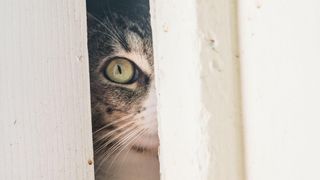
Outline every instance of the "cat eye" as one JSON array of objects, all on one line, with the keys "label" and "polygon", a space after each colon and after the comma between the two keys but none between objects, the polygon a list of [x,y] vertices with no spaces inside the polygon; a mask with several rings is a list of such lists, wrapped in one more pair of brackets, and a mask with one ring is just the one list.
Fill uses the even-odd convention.
[{"label": "cat eye", "polygon": [[136,66],[130,61],[126,59],[122,58],[116,58],[109,61],[104,71],[104,73],[107,79],[115,83],[124,84],[128,84],[133,83],[136,79],[137,81],[138,72]]}]

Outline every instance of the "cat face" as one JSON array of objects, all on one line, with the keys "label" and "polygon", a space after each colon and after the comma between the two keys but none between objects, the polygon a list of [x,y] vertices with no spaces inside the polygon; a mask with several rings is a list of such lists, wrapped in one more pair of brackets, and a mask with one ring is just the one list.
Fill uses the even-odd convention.
[{"label": "cat face", "polygon": [[121,150],[123,148],[130,148],[138,152],[145,151],[156,153],[159,143],[157,133],[156,106],[156,100],[154,80],[153,59],[151,30],[148,13],[142,16],[131,16],[127,14],[109,12],[101,18],[99,18],[88,15],[88,41],[90,65],[91,95],[93,123],[93,133],[96,158],[101,154],[104,156],[111,156],[112,152]]}]

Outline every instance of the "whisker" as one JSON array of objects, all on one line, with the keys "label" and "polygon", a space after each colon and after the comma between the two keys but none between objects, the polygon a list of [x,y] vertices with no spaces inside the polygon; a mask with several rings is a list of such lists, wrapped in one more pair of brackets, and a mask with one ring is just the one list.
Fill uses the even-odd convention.
[{"label": "whisker", "polygon": [[121,37],[118,37],[120,36],[116,34],[116,29],[113,27],[108,27],[108,25],[112,24],[110,20],[107,18],[104,20],[108,22],[103,22],[103,20],[101,20],[98,18],[92,15],[91,17],[95,20],[107,30],[110,34],[110,36],[112,36],[111,38],[119,42],[120,43],[122,42]]},{"label": "whisker", "polygon": [[121,149],[114,158],[108,168],[108,169],[111,168],[115,160],[116,160],[123,150],[124,150],[133,142],[142,135],[144,134],[145,130],[143,129],[139,131],[138,132],[138,133],[131,138],[131,140],[126,142],[126,145],[121,148]]},{"label": "whisker", "polygon": [[[129,147],[123,158],[122,159],[121,163],[119,165],[118,171],[120,171],[122,166],[126,160],[129,153],[132,149],[130,148]],[[143,135],[145,133],[142,132],[140,135],[138,133],[137,137],[138,139],[138,137]],[[138,141],[136,140],[135,140],[130,143],[134,143]],[[123,150],[125,149],[124,147]],[[114,160],[116,159],[115,157]],[[111,166],[110,169],[112,166],[111,164]],[[143,128],[142,130],[143,132]]]},{"label": "whisker", "polygon": [[109,123],[108,123],[104,126],[98,129],[94,132],[93,133],[93,134],[97,133],[102,130],[111,126],[120,122],[127,120],[136,114],[130,114],[125,116],[124,116]]},{"label": "whisker", "polygon": [[[100,146],[99,148],[95,149],[95,153],[99,153],[102,149],[106,147],[111,143],[115,141],[117,139],[124,135],[128,132],[136,128],[134,127],[130,128],[129,128],[124,131],[120,133],[116,136],[109,140],[105,143]],[[102,139],[99,139],[100,142]],[[107,138],[106,136],[105,138]],[[96,142],[98,142],[97,140]]]},{"label": "whisker", "polygon": [[113,148],[112,146],[109,151],[109,153],[110,155],[114,153],[117,149],[119,147],[123,144],[136,133],[139,131],[136,130],[134,131],[133,131],[128,134],[119,140],[117,144],[115,144]]},{"label": "whisker", "polygon": [[[100,159],[95,162],[99,162],[100,161],[99,165],[98,166],[95,171],[98,172],[105,161],[113,154],[112,152],[115,151],[121,147],[120,145],[122,144],[120,142],[116,142],[116,143],[103,154],[102,154]],[[124,137],[126,137],[125,135]],[[110,152],[111,151],[111,154]]]},{"label": "whisker", "polygon": [[[120,142],[116,145],[120,147],[122,145],[126,143],[128,139],[129,139],[137,133],[140,131],[136,130],[135,130],[131,132],[117,142]],[[111,151],[110,155],[114,153],[116,150],[116,149],[112,150],[114,148],[111,147],[110,149],[113,151]]]},{"label": "whisker", "polygon": [[106,138],[110,137],[114,134],[122,129],[123,129],[131,125],[132,124],[134,124],[134,122],[128,122],[124,124],[118,127],[117,127],[114,129],[105,134],[98,137],[97,136],[99,135],[95,134],[94,135],[94,139],[95,143],[97,143],[102,140]]},{"label": "whisker", "polygon": [[[107,22],[106,22],[110,27],[110,29],[114,32],[112,32],[117,38],[118,36],[118,40],[120,41],[117,41],[121,44],[126,44],[126,40],[124,39],[123,38],[119,33],[120,31],[118,27],[119,26],[114,26],[114,23],[111,22],[111,19],[107,18],[106,19]],[[112,17],[114,16],[109,16]]]},{"label": "whisker", "polygon": [[97,169],[98,172],[104,162],[111,157],[111,155],[119,149],[120,149],[122,144],[126,143],[129,139],[135,136],[135,134],[137,134],[140,132],[136,130],[137,131],[133,131],[126,136],[125,136],[119,141],[108,150],[105,154],[105,155],[102,156],[103,158],[99,164],[98,168]]}]

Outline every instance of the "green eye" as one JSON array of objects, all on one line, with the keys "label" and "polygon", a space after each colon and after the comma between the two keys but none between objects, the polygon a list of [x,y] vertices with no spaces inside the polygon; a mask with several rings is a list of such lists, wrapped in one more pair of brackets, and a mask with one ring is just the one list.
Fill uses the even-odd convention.
[{"label": "green eye", "polygon": [[110,61],[105,69],[105,74],[107,78],[113,82],[121,84],[126,84],[132,82],[133,78],[134,80],[135,72],[135,67],[131,61],[121,58],[117,58]]}]

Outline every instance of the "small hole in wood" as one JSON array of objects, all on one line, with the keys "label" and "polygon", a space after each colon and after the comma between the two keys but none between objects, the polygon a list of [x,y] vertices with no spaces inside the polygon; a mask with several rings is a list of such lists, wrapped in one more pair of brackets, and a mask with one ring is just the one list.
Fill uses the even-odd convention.
[{"label": "small hole in wood", "polygon": [[89,166],[90,165],[94,164],[93,163],[93,162],[90,158],[88,161]]}]

